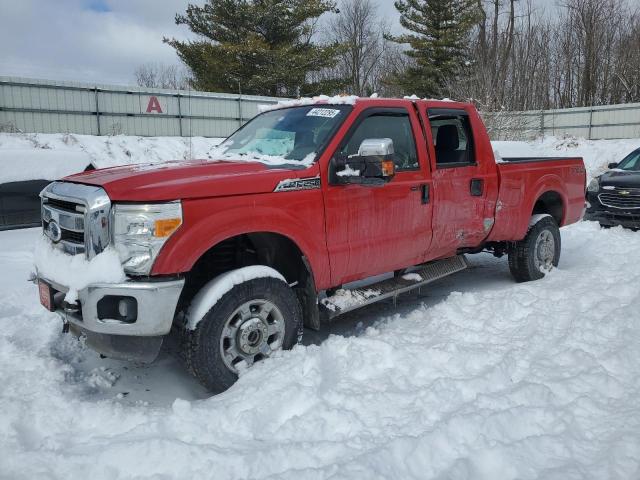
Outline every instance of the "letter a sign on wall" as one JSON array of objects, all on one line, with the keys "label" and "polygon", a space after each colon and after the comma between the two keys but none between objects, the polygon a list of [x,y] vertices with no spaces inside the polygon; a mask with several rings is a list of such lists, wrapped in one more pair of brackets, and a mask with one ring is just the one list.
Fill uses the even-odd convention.
[{"label": "letter a sign on wall", "polygon": [[146,113],[163,113],[161,105],[157,97],[155,96],[150,96],[149,99],[146,111]]}]

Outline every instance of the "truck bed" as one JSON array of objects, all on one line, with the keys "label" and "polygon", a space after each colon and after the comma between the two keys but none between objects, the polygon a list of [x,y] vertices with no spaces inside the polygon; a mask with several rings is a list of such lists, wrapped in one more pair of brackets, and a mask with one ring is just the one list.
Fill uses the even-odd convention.
[{"label": "truck bed", "polygon": [[489,238],[492,241],[511,241],[523,239],[529,227],[530,213],[536,211],[536,205],[543,203],[554,209],[554,216],[561,227],[579,221],[584,213],[586,180],[586,172],[582,157],[508,157],[496,162],[500,183],[495,215],[495,223]]}]

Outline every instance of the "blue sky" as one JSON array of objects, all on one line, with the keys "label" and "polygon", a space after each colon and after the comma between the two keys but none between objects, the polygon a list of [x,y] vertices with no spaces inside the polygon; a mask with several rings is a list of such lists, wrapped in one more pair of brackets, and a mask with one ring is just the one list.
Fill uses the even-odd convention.
[{"label": "blue sky", "polygon": [[[187,27],[174,25],[174,17],[177,12],[184,12],[190,0],[0,0],[0,75],[124,84],[131,84],[134,79],[133,73],[137,66],[146,63],[178,64],[179,60],[172,48],[162,43],[163,36],[186,39],[190,35]],[[381,13],[393,27],[399,28],[398,15],[391,0],[375,0]],[[537,3],[550,3],[556,0],[533,0]],[[203,0],[191,0],[192,3],[203,3]]]}]

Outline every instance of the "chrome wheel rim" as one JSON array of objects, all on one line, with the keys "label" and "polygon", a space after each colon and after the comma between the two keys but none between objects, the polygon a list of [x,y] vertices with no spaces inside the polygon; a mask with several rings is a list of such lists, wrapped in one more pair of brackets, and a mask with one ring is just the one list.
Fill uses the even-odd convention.
[{"label": "chrome wheel rim", "polygon": [[284,318],[279,308],[270,301],[263,299],[256,299],[245,302],[234,311],[225,322],[220,340],[220,350],[223,361],[226,367],[235,373],[251,366],[256,362],[270,356],[272,352],[281,348],[283,343],[285,328]]},{"label": "chrome wheel rim", "polygon": [[536,240],[535,253],[535,264],[538,269],[542,271],[548,271],[552,269],[555,256],[555,240],[551,231],[547,230],[543,230],[538,236]]}]

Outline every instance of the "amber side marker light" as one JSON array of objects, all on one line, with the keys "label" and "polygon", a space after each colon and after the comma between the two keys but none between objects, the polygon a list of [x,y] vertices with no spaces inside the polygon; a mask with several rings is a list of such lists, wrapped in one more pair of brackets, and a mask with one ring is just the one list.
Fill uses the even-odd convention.
[{"label": "amber side marker light", "polygon": [[391,160],[386,160],[382,162],[382,175],[385,176],[393,176],[395,172],[395,165],[393,161]]},{"label": "amber side marker light", "polygon": [[177,230],[177,228],[181,225],[182,221],[180,218],[171,218],[169,219],[164,219],[156,220],[154,224],[155,229],[155,236],[162,238],[167,237]]}]

